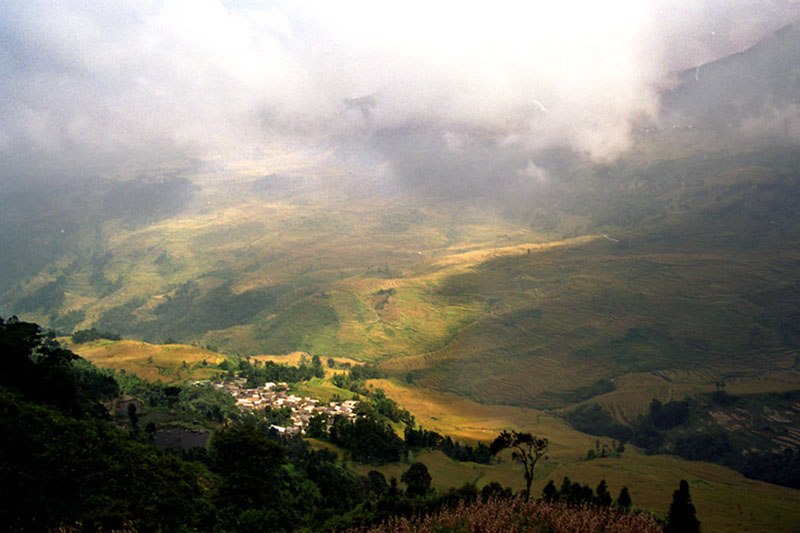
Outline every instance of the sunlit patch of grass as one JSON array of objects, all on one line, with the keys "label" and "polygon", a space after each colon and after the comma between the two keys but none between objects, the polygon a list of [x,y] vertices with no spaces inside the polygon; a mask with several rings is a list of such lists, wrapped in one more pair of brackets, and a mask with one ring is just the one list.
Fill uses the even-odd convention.
[{"label": "sunlit patch of grass", "polygon": [[213,366],[225,360],[223,356],[211,351],[187,345],[157,345],[131,340],[115,341],[102,340],[71,347],[76,353],[101,368],[111,368],[117,371],[124,371],[150,381],[161,381],[167,383],[179,383],[199,379],[207,379],[218,375],[221,371]]},{"label": "sunlit patch of grass", "polygon": [[339,388],[332,384],[330,381],[319,378],[313,378],[306,382],[297,383],[292,385],[291,389],[295,394],[306,397],[312,397],[320,400],[326,402],[334,401],[334,399],[345,400],[353,397],[354,393],[348,390]]}]

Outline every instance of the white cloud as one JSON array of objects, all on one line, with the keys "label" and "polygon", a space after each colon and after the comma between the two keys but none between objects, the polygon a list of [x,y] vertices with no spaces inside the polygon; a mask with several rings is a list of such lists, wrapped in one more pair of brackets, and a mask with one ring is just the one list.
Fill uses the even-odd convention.
[{"label": "white cloud", "polygon": [[[798,6],[796,2],[735,0],[726,5],[720,0],[697,2],[619,0],[540,2],[377,2],[373,1],[225,2],[219,0],[103,1],[28,2],[0,2],[0,141],[0,165],[29,173],[50,167],[75,172],[113,170],[116,165],[147,165],[160,158],[196,157],[253,147],[269,148],[300,144],[326,150],[332,146],[375,148],[374,138],[391,139],[397,131],[442,135],[449,148],[474,144],[516,154],[562,143],[596,157],[611,157],[628,146],[631,118],[656,112],[655,88],[670,68],[718,49],[760,36]],[[732,22],[726,14],[762,13],[749,24]],[[678,43],[684,58],[676,60],[667,43]],[[720,30],[710,46],[704,44],[712,26]],[[369,106],[352,106],[352,100],[368,96]],[[396,157],[396,153],[384,147],[376,157]],[[690,35],[695,48],[682,45]]]}]

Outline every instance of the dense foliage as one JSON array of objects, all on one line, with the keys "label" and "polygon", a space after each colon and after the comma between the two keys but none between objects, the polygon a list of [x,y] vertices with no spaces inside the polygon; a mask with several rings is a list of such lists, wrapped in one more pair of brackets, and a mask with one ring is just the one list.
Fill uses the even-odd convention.
[{"label": "dense foliage", "polygon": [[73,343],[79,344],[101,339],[116,340],[121,340],[121,335],[109,332],[100,331],[95,328],[91,328],[89,329],[79,330],[72,333],[71,339]]},{"label": "dense foliage", "polygon": [[100,369],[96,372],[112,376],[117,382],[123,391],[138,398],[151,408],[183,413],[204,419],[210,422],[221,423],[227,420],[237,420],[240,416],[240,411],[236,405],[234,398],[226,392],[216,389],[209,385],[168,385],[158,382],[149,382],[129,373],[114,374],[111,370]]},{"label": "dense foliage", "polygon": [[403,440],[399,438],[391,427],[370,416],[359,416],[353,420],[349,420],[341,415],[337,415],[333,419],[328,435],[331,442],[347,450],[356,461],[371,463],[378,463],[395,462],[407,457],[408,452]]},{"label": "dense foliage", "polygon": [[38,325],[12,319],[0,320],[0,355],[6,365],[0,384],[0,468],[3,473],[1,523],[9,528],[44,529],[80,523],[89,528],[120,528],[127,524],[144,524],[171,530],[183,525],[201,526],[206,517],[203,509],[202,488],[213,482],[213,475],[200,464],[191,463],[133,439],[108,421],[106,411],[99,402],[117,395],[119,391],[113,377],[94,368],[43,335]]},{"label": "dense foliage", "polygon": [[50,336],[45,336],[37,324],[23,322],[13,317],[5,321],[0,317],[0,350],[4,364],[4,370],[0,375],[0,386],[21,394],[26,400],[49,405],[71,416],[77,417],[102,412],[97,401],[114,395],[118,392],[113,378],[84,368],[77,372],[73,371],[73,363],[79,357],[63,348]]}]

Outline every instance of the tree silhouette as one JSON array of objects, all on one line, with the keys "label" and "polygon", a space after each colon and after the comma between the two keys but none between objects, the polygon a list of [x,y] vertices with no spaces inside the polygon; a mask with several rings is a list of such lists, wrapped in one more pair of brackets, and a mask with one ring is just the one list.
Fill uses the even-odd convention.
[{"label": "tree silhouette", "polygon": [[550,479],[544,488],[542,492],[542,499],[548,503],[557,501],[559,497],[558,491],[552,479]]},{"label": "tree silhouette", "polygon": [[415,462],[401,475],[401,481],[407,485],[406,495],[410,497],[421,496],[425,496],[430,488],[431,484],[432,478],[426,466],[420,462]]},{"label": "tree silhouette", "polygon": [[491,445],[490,450],[491,455],[495,456],[501,451],[508,448],[512,448],[512,458],[517,462],[523,465],[525,472],[525,476],[526,488],[524,494],[525,501],[529,500],[531,487],[533,479],[534,468],[537,462],[544,456],[549,444],[547,438],[539,438],[529,433],[520,433],[513,430],[511,432],[503,431],[494,441]]},{"label": "tree silhouette", "polygon": [[623,486],[618,497],[616,502],[617,506],[623,509],[627,509],[631,507],[632,503],[631,497],[627,486]]},{"label": "tree silhouette", "polygon": [[606,507],[610,506],[612,502],[612,495],[608,492],[608,488],[605,480],[603,479],[597,487],[595,493],[596,491],[596,501],[597,505],[601,506]]},{"label": "tree silhouette", "polygon": [[696,511],[694,506],[691,501],[691,497],[689,493],[689,486],[687,480],[681,480],[678,489],[674,492],[667,519],[667,523],[664,529],[665,533],[695,533],[700,531],[700,523],[696,516]]}]

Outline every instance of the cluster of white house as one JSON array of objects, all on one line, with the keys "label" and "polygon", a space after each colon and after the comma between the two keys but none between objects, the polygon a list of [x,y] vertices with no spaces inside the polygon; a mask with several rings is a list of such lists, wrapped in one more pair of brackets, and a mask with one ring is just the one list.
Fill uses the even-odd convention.
[{"label": "cluster of white house", "polygon": [[338,402],[321,403],[316,399],[289,394],[287,383],[278,383],[268,382],[260,388],[245,388],[246,380],[239,378],[232,381],[212,384],[215,388],[223,390],[231,394],[236,400],[236,404],[241,408],[257,410],[269,407],[274,409],[287,408],[291,410],[291,425],[283,426],[273,425],[272,428],[282,433],[304,433],[311,417],[321,413],[327,415],[329,424],[334,416],[341,415],[351,419],[356,417],[354,410],[358,404],[358,400],[349,400]]}]

